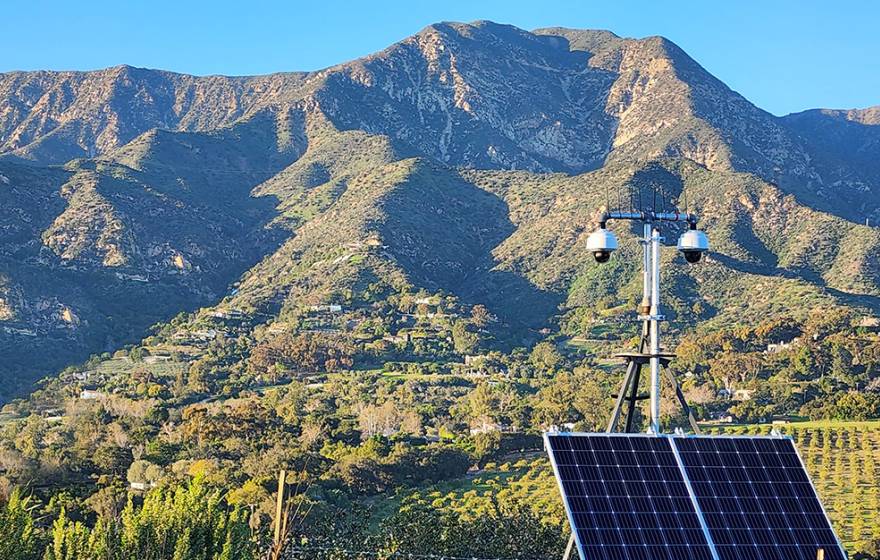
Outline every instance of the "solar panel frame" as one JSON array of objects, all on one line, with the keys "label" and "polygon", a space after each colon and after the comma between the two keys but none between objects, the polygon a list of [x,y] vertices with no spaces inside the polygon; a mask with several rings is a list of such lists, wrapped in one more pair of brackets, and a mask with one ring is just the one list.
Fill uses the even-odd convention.
[{"label": "solar panel frame", "polygon": [[[584,507],[591,514],[596,513],[591,509],[602,501],[577,502],[587,498],[571,493],[565,481],[593,484],[590,491],[608,494],[606,486],[597,486],[588,478],[581,480],[568,462],[556,460],[559,447],[555,448],[550,438],[565,438],[568,442],[587,437],[605,441],[609,438],[627,438],[632,441],[657,441],[668,446],[690,501],[690,511],[695,515],[703,536],[703,541],[713,560],[745,559],[750,560],[814,560],[815,556],[804,550],[805,541],[794,538],[794,530],[826,530],[830,533],[813,542],[826,550],[826,560],[845,560],[847,556],[791,437],[775,436],[721,436],[615,433],[577,433],[556,432],[544,434],[545,443],[559,487],[568,520],[576,536],[575,541],[580,558],[590,560],[597,558],[650,559],[669,557],[670,538],[680,544],[675,532],[666,532],[661,536],[666,552],[659,556],[652,556],[628,549],[621,552],[584,544],[585,538],[595,537],[595,533],[581,529],[588,526],[582,514]],[[747,441],[755,448],[740,459],[739,468],[729,470],[733,478],[716,487],[706,486],[712,482],[695,470],[692,456],[681,455],[702,442],[722,442],[721,446],[736,451],[738,442]],[[806,495],[812,502],[809,513],[802,509],[809,522],[807,527],[791,527],[792,505],[782,507],[781,497],[798,499],[797,495]],[[714,498],[724,499],[722,510],[742,512],[740,516],[723,516],[724,528],[734,538],[726,539],[712,529],[718,522],[716,507],[707,508],[699,500],[710,491]],[[610,460],[619,456],[609,448],[610,457],[603,457],[604,469],[597,459],[595,470],[599,477],[615,475],[616,469],[632,478],[635,473],[625,470],[632,467]],[[746,511],[737,506],[737,492],[746,492],[765,507],[775,499],[780,505],[775,511],[756,510]],[[608,500],[608,511],[614,518],[614,510],[627,512],[637,503],[651,503],[650,496],[627,496],[627,500]],[[696,453],[700,458],[699,468],[727,473],[720,456]],[[641,529],[635,533],[643,532],[649,518],[628,514],[614,521],[622,522],[625,529]],[[776,456],[781,442],[787,445],[785,464]],[[686,548],[687,555],[681,556],[682,549],[677,549],[675,559],[694,558]],[[675,476],[667,458],[665,476]],[[790,489],[779,485],[783,483],[799,485]],[[783,471],[768,470],[767,462]],[[652,466],[639,465],[638,469],[645,468],[651,473]],[[630,501],[630,498],[649,499],[645,502]],[[578,468],[588,465],[574,461],[574,465]],[[789,541],[781,530],[790,531]],[[754,546],[747,548],[740,544],[749,542]],[[648,545],[649,536],[643,539],[642,545]],[[661,532],[668,531],[657,522]],[[686,511],[676,511],[675,515],[683,515]],[[753,531],[759,533],[758,537],[751,536]],[[715,490],[724,494],[716,497]],[[768,446],[763,451],[757,446]],[[578,510],[573,511],[571,501]]]}]

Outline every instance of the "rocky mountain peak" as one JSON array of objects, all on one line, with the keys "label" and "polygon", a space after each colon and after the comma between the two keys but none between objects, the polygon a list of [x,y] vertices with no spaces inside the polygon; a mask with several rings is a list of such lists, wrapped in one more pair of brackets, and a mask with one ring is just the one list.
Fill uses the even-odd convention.
[{"label": "rocky mountain peak", "polygon": [[614,282],[590,267],[582,243],[596,209],[609,202],[608,191],[660,185],[672,199],[686,193],[704,217],[716,251],[696,283],[683,288],[678,303],[716,293],[711,312],[722,318],[740,312],[756,279],[776,287],[793,283],[814,297],[870,306],[880,291],[876,224],[880,219],[880,134],[878,110],[814,111],[778,118],[752,105],[665,38],[624,39],[610,32],[551,28],[528,31],[487,21],[434,24],[380,52],[316,72],[243,77],[196,76],[125,66],[90,72],[15,72],[0,75],[0,292],[0,341],[21,350],[17,363],[34,367],[31,356],[62,345],[71,352],[42,364],[46,368],[136,339],[149,326],[187,309],[219,302],[277,319],[309,302],[342,296],[365,308],[396,292],[441,291],[469,304],[485,304],[511,332],[530,332],[603,297],[629,273],[611,266]]}]

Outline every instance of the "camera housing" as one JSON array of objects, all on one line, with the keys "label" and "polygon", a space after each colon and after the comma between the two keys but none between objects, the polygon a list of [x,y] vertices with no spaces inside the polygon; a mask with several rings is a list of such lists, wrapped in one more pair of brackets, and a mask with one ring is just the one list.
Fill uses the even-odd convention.
[{"label": "camera housing", "polygon": [[610,260],[611,252],[609,251],[593,251],[593,255],[597,263],[605,263]]},{"label": "camera housing", "polygon": [[604,223],[601,223],[599,228],[590,235],[587,240],[587,250],[591,251],[597,263],[605,263],[609,261],[612,252],[618,248],[618,241],[614,233],[607,230]]},{"label": "camera housing", "polygon": [[681,251],[687,262],[693,264],[699,262],[704,254],[709,250],[709,245],[708,238],[704,232],[696,229],[696,224],[691,222],[688,230],[680,236],[677,246],[679,251]]}]

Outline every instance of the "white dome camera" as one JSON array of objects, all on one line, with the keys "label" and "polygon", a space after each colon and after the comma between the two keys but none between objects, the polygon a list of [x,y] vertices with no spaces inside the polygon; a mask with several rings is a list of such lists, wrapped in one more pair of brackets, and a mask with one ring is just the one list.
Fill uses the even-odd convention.
[{"label": "white dome camera", "polygon": [[706,253],[709,249],[709,243],[707,235],[702,231],[696,229],[696,222],[690,222],[688,230],[680,236],[677,246],[678,250],[682,252],[687,262],[692,263],[696,263],[700,261],[703,253]]},{"label": "white dome camera", "polygon": [[618,248],[618,241],[614,233],[605,229],[605,224],[603,221],[597,230],[590,234],[586,243],[588,250],[593,253],[595,260],[599,263],[604,263],[609,261],[612,252]]}]

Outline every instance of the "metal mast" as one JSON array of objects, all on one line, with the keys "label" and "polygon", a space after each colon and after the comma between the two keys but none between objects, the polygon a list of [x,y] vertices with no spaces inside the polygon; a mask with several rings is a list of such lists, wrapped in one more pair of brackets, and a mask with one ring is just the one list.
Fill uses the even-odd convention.
[{"label": "metal mast", "polygon": [[[677,212],[635,211],[612,211],[603,213],[598,230],[590,235],[586,245],[599,263],[608,262],[611,252],[617,249],[617,237],[605,228],[609,220],[622,220],[642,222],[643,236],[640,241],[643,247],[643,297],[638,309],[642,324],[642,336],[638,352],[619,354],[627,363],[627,373],[618,395],[615,407],[606,431],[615,431],[625,402],[629,403],[625,431],[632,431],[633,418],[637,402],[647,397],[637,395],[642,366],[650,366],[650,415],[648,431],[657,434],[662,430],[660,419],[661,377],[673,355],[663,353],[660,341],[660,323],[665,319],[662,314],[660,302],[660,270],[661,246],[664,239],[661,234],[661,222],[682,222],[688,224],[688,230],[679,238],[678,247],[689,263],[697,262],[708,249],[708,240],[705,233],[696,229],[697,217],[693,214]],[[667,374],[676,389],[676,394],[695,432],[699,430],[677,382],[672,375]]]}]

